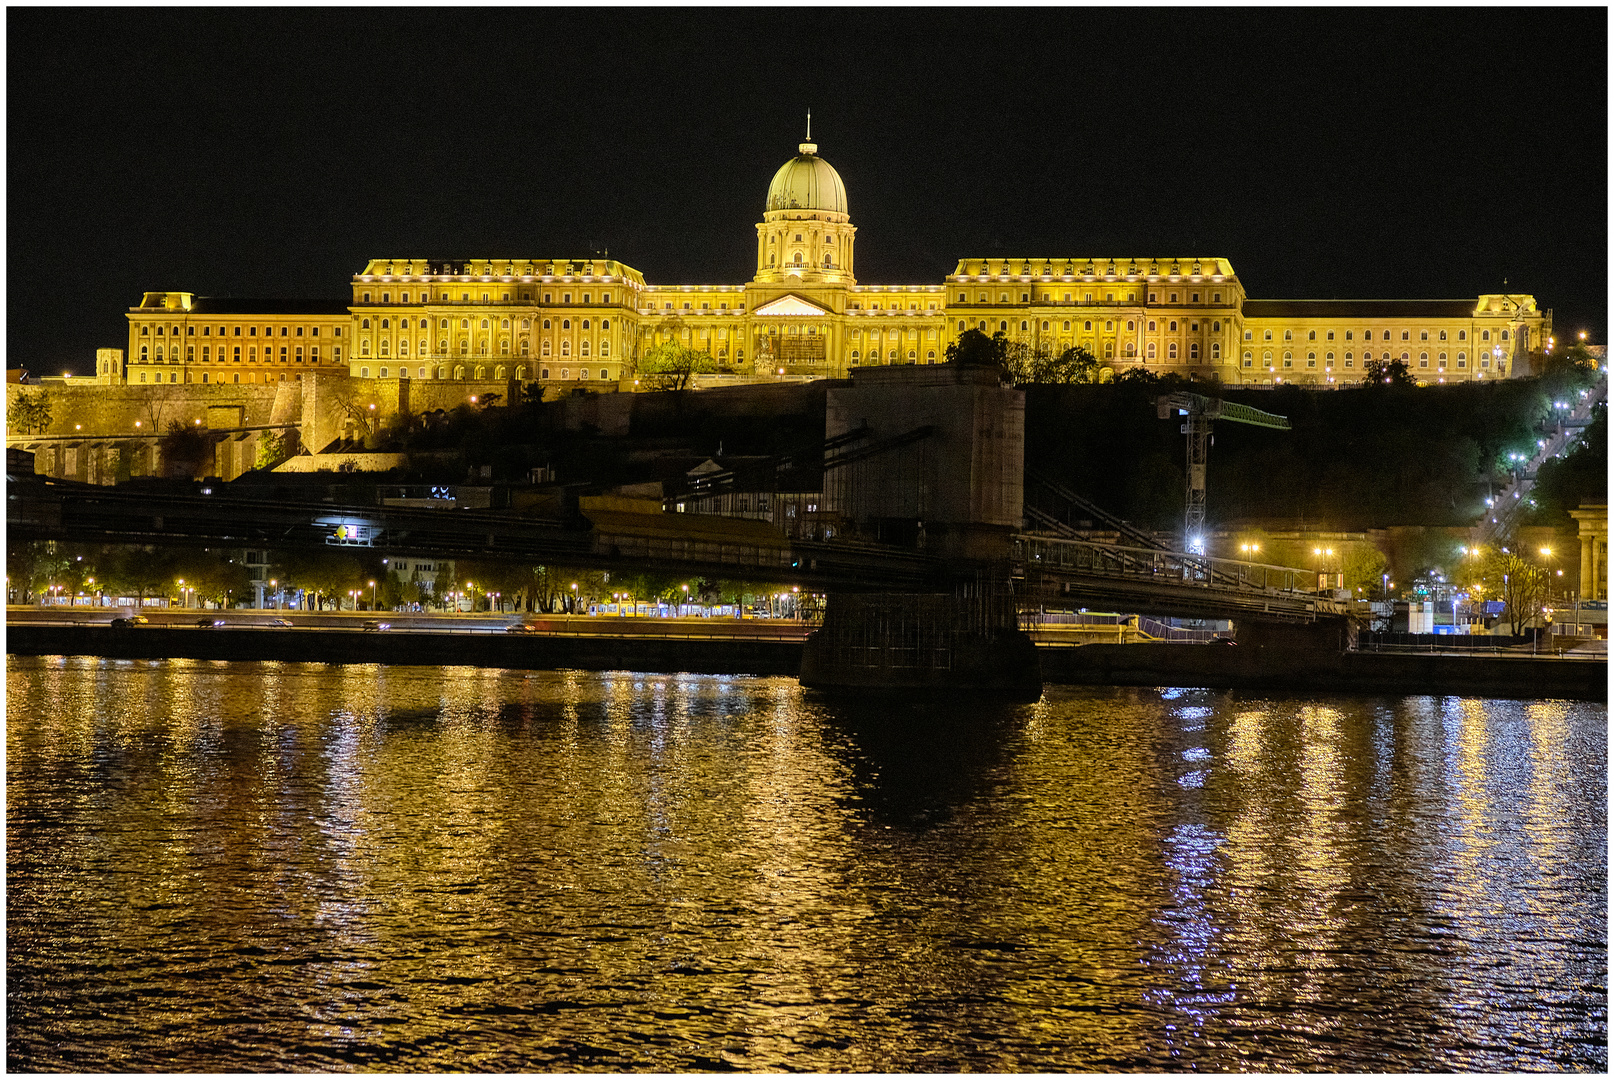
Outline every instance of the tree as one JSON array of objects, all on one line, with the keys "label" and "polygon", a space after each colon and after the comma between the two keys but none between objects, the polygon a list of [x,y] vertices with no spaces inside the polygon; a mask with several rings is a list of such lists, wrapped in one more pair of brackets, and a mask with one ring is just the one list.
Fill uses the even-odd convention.
[{"label": "tree", "polygon": [[1511,633],[1516,635],[1542,614],[1547,601],[1551,578],[1548,568],[1527,558],[1511,545],[1484,550],[1463,560],[1453,576],[1453,583],[1466,590],[1474,600],[1499,598],[1505,606],[1504,616]]},{"label": "tree", "polygon": [[1541,615],[1546,604],[1550,576],[1547,568],[1527,559],[1517,551],[1510,548],[1503,548],[1489,554],[1487,576],[1493,588],[1497,588],[1505,607],[1505,614],[1513,635],[1521,634],[1528,625]]},{"label": "tree", "polygon": [[1005,369],[1015,384],[1063,385],[1095,383],[1099,381],[1099,361],[1090,353],[1080,346],[1068,348],[1056,355],[1046,346],[1033,347],[1022,343],[1011,343],[1004,349]]},{"label": "tree", "polygon": [[46,390],[35,392],[19,391],[8,405],[6,419],[8,428],[14,432],[32,434],[45,431],[49,427],[52,417],[51,397]]},{"label": "tree", "polygon": [[166,433],[158,440],[163,462],[184,469],[186,476],[193,476],[199,471],[211,466],[214,442],[213,436],[199,425],[187,426],[177,419],[169,422]]},{"label": "tree", "polygon": [[1385,361],[1379,360],[1370,362],[1366,365],[1362,381],[1363,385],[1417,386],[1416,379],[1412,376],[1406,362],[1398,360]]},{"label": "tree", "polygon": [[677,341],[667,341],[650,348],[639,361],[638,368],[642,381],[652,389],[665,390],[682,390],[687,388],[694,374],[715,372],[718,365],[709,352],[686,347]]},{"label": "tree", "polygon": [[278,431],[270,430],[262,433],[257,444],[254,468],[260,470],[270,470],[284,461],[290,456],[290,449],[292,442],[292,433],[288,431]]},{"label": "tree", "polygon": [[182,579],[198,601],[211,600],[223,607],[238,602],[251,588],[250,572],[247,566],[231,557],[218,552],[205,550],[186,552],[177,556],[168,571],[174,583]]},{"label": "tree", "polygon": [[358,559],[335,549],[328,552],[296,550],[277,554],[270,574],[285,587],[303,590],[313,598],[316,608],[321,608],[327,600],[338,601],[351,590],[361,588],[368,579]]},{"label": "tree", "polygon": [[125,595],[133,594],[139,607],[146,595],[168,595],[176,585],[176,569],[177,559],[173,552],[163,549],[148,549],[136,547],[116,549],[102,564],[102,577],[109,590]]},{"label": "tree", "polygon": [[978,330],[967,330],[954,342],[949,344],[945,352],[945,362],[967,366],[994,367],[1007,372],[1007,357],[1008,343],[1001,330],[990,337]]}]

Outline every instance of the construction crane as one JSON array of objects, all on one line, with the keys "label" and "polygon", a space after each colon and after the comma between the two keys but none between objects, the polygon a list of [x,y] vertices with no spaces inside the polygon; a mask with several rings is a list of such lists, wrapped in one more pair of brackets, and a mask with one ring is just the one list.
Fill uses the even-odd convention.
[{"label": "construction crane", "polygon": [[1162,419],[1168,419],[1174,410],[1188,419],[1179,429],[1187,436],[1187,497],[1185,515],[1184,543],[1187,551],[1202,554],[1204,550],[1204,525],[1206,513],[1206,478],[1209,449],[1214,421],[1223,420],[1288,431],[1292,426],[1287,418],[1247,406],[1188,392],[1174,392],[1157,398],[1157,416]]}]

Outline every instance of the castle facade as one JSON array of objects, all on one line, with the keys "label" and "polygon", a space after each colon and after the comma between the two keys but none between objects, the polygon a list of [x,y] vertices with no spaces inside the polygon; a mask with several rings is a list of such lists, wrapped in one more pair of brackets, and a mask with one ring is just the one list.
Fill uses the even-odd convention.
[{"label": "castle facade", "polygon": [[774,175],[756,231],[755,274],[746,284],[651,284],[638,269],[611,259],[373,259],[351,279],[349,297],[335,301],[214,298],[183,292],[149,292],[128,312],[127,356],[100,349],[96,381],[132,384],[283,382],[309,372],[343,372],[360,379],[535,383],[567,389],[634,389],[638,361],[657,344],[673,341],[708,353],[729,377],[791,379],[842,377],[858,365],[937,364],[962,333],[972,328],[1057,353],[1077,345],[1090,351],[1109,375],[1134,367],[1244,385],[1357,383],[1370,362],[1401,359],[1421,383],[1458,382],[1524,374],[1525,355],[1550,343],[1552,315],[1527,294],[1483,294],[1472,300],[1265,300],[1248,298],[1229,261],[1216,257],[1059,257],[965,258],[939,283],[864,284],[855,277],[855,235],[845,185],[836,170],[806,141]]}]

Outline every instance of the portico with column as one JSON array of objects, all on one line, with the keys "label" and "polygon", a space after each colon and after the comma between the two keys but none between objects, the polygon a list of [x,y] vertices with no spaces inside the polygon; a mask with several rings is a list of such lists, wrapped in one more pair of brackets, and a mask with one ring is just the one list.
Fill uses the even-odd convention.
[{"label": "portico with column", "polygon": [[1568,512],[1577,523],[1581,552],[1579,594],[1582,601],[1608,599],[1608,508],[1606,503],[1584,503],[1578,508]]}]

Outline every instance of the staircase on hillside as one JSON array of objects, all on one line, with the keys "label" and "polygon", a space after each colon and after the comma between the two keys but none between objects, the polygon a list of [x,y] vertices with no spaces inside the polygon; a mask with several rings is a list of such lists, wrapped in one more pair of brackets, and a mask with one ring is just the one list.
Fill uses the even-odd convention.
[{"label": "staircase on hillside", "polygon": [[1516,471],[1508,486],[1495,496],[1478,526],[1478,541],[1481,545],[1496,543],[1501,537],[1509,536],[1530,506],[1530,496],[1540,465],[1568,451],[1590,422],[1592,409],[1607,400],[1607,370],[1605,366],[1600,371],[1597,383],[1590,389],[1582,393],[1568,416],[1557,421],[1552,430],[1539,439],[1536,453]]}]

